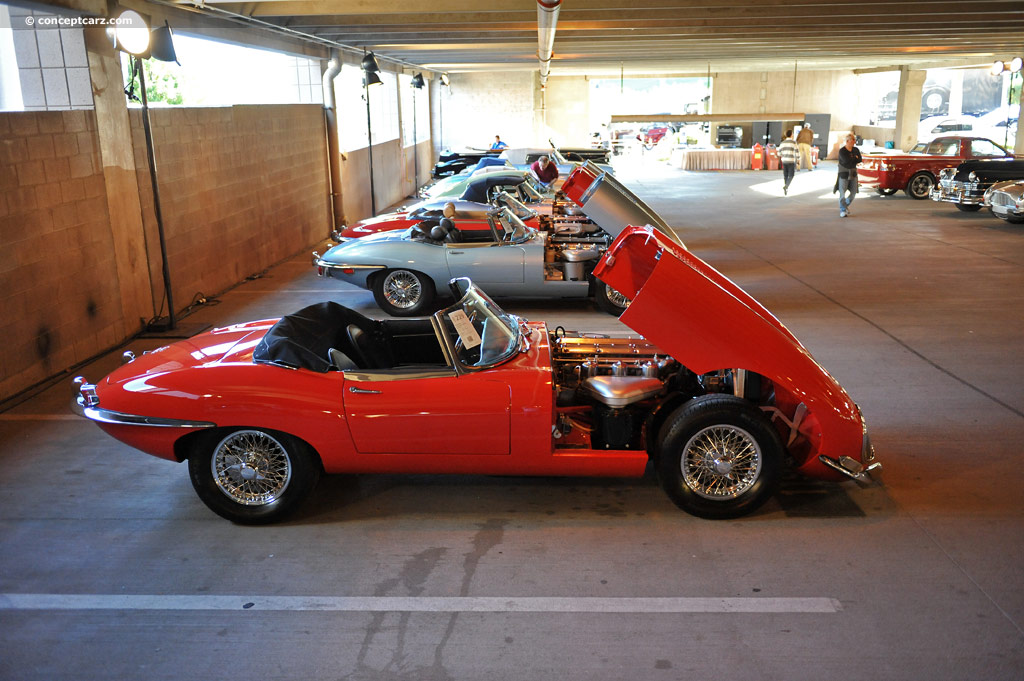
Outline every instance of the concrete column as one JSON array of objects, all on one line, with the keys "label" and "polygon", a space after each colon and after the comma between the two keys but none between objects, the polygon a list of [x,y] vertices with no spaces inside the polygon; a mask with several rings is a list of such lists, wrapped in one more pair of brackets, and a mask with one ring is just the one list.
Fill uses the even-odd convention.
[{"label": "concrete column", "polygon": [[123,90],[123,78],[118,55],[101,27],[85,27],[85,40],[92,84],[101,162],[103,170],[121,304],[126,336],[138,332],[155,313],[150,273],[145,245],[144,230],[129,116]]},{"label": "concrete column", "polygon": [[896,146],[904,151],[908,151],[917,143],[918,129],[920,121],[921,107],[921,101],[926,74],[923,70],[911,70],[906,66],[902,66],[900,72],[900,80],[894,138]]}]

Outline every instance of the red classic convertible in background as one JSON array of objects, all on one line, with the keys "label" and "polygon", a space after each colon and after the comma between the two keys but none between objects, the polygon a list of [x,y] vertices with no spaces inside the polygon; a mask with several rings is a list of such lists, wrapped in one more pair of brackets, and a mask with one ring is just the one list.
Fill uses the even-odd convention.
[{"label": "red classic convertible in background", "polygon": [[864,154],[864,161],[857,166],[859,183],[864,188],[874,188],[882,195],[891,195],[902,189],[909,196],[916,199],[926,199],[935,185],[941,170],[958,165],[970,159],[1014,158],[1012,153],[988,139],[971,137],[947,136],[936,138],[925,146],[923,151]]},{"label": "red classic convertible in background", "polygon": [[865,478],[878,467],[859,407],[779,321],[740,288],[660,231],[647,226],[625,228],[599,263],[595,274],[633,300],[620,319],[645,338],[571,332],[507,314],[465,278],[451,281],[457,303],[427,318],[374,320],[332,302],[311,306],[287,317],[219,328],[138,357],[126,353],[127,363],[92,386],[79,376],[73,408],[118,440],[158,457],[187,463],[199,499],[216,513],[237,523],[266,523],[281,519],[310,494],[321,473],[449,473],[502,475],[641,476],[652,458],[665,492],[680,508],[704,518],[729,518],[751,513],[775,493],[787,462],[800,473],[824,479]]}]

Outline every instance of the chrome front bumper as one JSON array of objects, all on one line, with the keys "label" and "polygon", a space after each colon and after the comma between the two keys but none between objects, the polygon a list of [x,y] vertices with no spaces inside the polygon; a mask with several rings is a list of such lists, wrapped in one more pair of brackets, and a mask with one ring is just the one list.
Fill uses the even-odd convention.
[{"label": "chrome front bumper", "polygon": [[974,183],[967,184],[959,182],[953,182],[947,185],[940,182],[933,187],[930,193],[930,198],[935,201],[939,201],[963,204],[964,205],[982,205],[984,201],[984,192]]},{"label": "chrome front bumper", "polygon": [[130,414],[106,409],[99,407],[99,401],[95,391],[95,385],[87,383],[83,376],[78,376],[73,381],[74,388],[70,405],[73,413],[98,423],[121,425],[137,425],[170,428],[204,428],[215,427],[216,423],[201,421],[196,421]]},{"label": "chrome front bumper", "polygon": [[821,455],[818,458],[821,463],[859,482],[870,482],[873,478],[875,473],[880,473],[882,469],[882,464],[875,460],[875,451],[862,420],[863,434],[862,441],[861,462],[847,456],[841,456],[837,458]]}]

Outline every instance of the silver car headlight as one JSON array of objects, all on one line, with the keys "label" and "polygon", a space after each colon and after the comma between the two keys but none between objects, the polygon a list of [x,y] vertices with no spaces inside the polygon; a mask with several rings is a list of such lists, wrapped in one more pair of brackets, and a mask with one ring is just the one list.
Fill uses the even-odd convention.
[{"label": "silver car headlight", "polygon": [[940,171],[940,180],[947,181],[952,180],[955,174],[955,169],[951,168],[946,168]]},{"label": "silver car headlight", "polygon": [[974,183],[978,182],[978,177],[976,173],[977,172],[971,171],[968,176],[968,178],[969,182]]}]

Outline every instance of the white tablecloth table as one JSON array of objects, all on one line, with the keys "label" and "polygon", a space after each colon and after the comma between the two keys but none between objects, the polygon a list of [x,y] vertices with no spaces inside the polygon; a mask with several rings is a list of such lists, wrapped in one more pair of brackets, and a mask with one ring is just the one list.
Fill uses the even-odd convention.
[{"label": "white tablecloth table", "polygon": [[733,170],[750,169],[752,149],[746,148],[722,149],[697,149],[682,148],[673,150],[671,157],[671,164],[684,170]]}]

